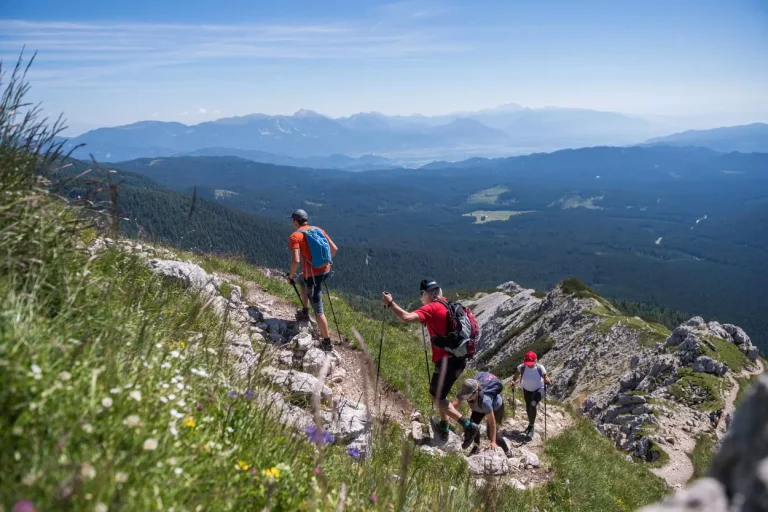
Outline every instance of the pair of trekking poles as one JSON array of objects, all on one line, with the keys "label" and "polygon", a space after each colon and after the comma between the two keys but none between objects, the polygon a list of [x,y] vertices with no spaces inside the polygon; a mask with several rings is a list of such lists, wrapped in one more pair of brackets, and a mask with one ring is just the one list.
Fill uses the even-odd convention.
[{"label": "pair of trekking poles", "polygon": [[[547,436],[547,387],[545,383],[544,388],[544,439],[546,442]],[[512,415],[514,419],[516,415],[516,387],[513,387],[512,397],[513,411]]]}]

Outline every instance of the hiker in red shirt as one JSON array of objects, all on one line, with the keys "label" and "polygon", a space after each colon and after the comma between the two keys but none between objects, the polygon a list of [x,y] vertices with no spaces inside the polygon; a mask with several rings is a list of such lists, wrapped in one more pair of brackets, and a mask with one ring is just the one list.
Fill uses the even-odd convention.
[{"label": "hiker in red shirt", "polygon": [[422,280],[420,286],[421,301],[423,305],[413,312],[407,312],[398,306],[389,293],[382,292],[382,301],[385,306],[392,309],[398,319],[407,323],[419,323],[425,324],[431,339],[432,360],[435,365],[430,382],[430,394],[438,408],[440,415],[440,420],[436,430],[443,439],[448,439],[448,417],[452,418],[458,422],[464,430],[464,436],[465,444],[469,445],[478,432],[478,427],[460,413],[447,398],[452,387],[464,370],[467,363],[466,357],[456,357],[434,344],[434,336],[448,336],[449,313],[446,300],[438,284],[433,280]]},{"label": "hiker in red shirt", "polygon": [[305,232],[311,229],[318,230],[325,238],[330,248],[330,257],[336,256],[338,248],[323,229],[308,225],[308,214],[302,209],[298,209],[293,212],[291,217],[294,230],[289,239],[289,246],[292,256],[290,268],[287,278],[292,285],[300,264],[302,268],[302,277],[301,296],[303,308],[298,318],[308,320],[309,316],[308,304],[311,297],[311,303],[316,315],[317,324],[323,338],[322,349],[326,351],[331,351],[332,347],[327,319],[324,313],[322,298],[322,282],[330,275],[331,264],[329,263],[317,267],[313,266],[311,253]]}]

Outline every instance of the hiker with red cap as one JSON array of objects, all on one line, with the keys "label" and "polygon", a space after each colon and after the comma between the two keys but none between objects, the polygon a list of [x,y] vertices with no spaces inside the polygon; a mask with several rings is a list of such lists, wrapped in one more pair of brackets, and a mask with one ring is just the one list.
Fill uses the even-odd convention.
[{"label": "hiker with red cap", "polygon": [[551,385],[551,382],[543,365],[537,363],[537,356],[534,351],[530,351],[525,354],[523,364],[518,366],[511,382],[511,386],[515,386],[518,381],[522,381],[523,392],[529,424],[525,431],[525,435],[528,439],[532,439],[534,434],[534,426],[536,418],[538,405],[542,400],[546,385]]},{"label": "hiker with red cap", "polygon": [[447,396],[467,365],[467,356],[458,356],[448,348],[441,348],[445,339],[450,335],[449,330],[451,323],[451,303],[443,297],[443,292],[436,281],[424,279],[420,284],[420,291],[422,306],[413,312],[408,312],[397,305],[391,295],[386,292],[382,292],[382,302],[386,307],[391,309],[399,320],[406,323],[421,323],[425,325],[430,336],[432,356],[434,367],[430,382],[429,392],[439,411],[440,419],[436,426],[437,435],[447,441],[449,434],[448,417],[457,421],[464,430],[464,448],[468,447],[479,432],[479,427],[466,418],[452,405]]}]

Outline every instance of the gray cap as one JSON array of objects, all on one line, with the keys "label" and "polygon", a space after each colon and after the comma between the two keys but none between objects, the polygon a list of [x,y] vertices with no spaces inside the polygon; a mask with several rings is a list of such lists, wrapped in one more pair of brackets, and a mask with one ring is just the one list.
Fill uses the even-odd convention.
[{"label": "gray cap", "polygon": [[306,211],[302,209],[297,209],[292,213],[291,218],[296,220],[299,221],[304,221],[308,220],[308,215]]},{"label": "gray cap", "polygon": [[469,399],[479,388],[479,382],[476,380],[471,378],[464,381],[457,395],[457,399],[465,400]]}]

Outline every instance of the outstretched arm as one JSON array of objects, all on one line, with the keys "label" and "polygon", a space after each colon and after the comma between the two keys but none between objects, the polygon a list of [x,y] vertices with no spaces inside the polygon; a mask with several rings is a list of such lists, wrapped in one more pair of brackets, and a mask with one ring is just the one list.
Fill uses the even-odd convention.
[{"label": "outstretched arm", "polygon": [[497,447],[496,438],[497,424],[493,412],[486,415],[488,431],[488,436],[490,441],[490,445],[491,449],[495,449]]},{"label": "outstretched arm", "polygon": [[390,294],[383,292],[382,295],[382,303],[389,308],[392,309],[396,317],[403,322],[408,323],[417,323],[421,320],[418,314],[413,312],[409,312],[404,310],[395,303]]},{"label": "outstretched arm", "polygon": [[289,280],[294,278],[298,269],[300,262],[300,249],[292,249],[292,258],[289,272],[288,277]]}]

